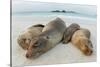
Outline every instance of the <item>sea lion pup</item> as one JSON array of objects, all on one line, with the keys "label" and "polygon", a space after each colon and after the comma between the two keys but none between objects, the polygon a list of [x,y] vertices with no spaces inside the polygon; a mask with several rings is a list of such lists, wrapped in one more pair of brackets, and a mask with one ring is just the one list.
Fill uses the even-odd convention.
[{"label": "sea lion pup", "polygon": [[28,28],[19,35],[17,39],[18,44],[25,50],[27,50],[29,46],[31,39],[37,36],[41,33],[44,26],[45,25],[39,24],[35,24],[37,25],[32,25],[32,26]]},{"label": "sea lion pup", "polygon": [[61,42],[64,44],[70,42],[71,39],[73,34],[74,34],[74,32],[80,29],[80,26],[78,24],[74,23],[73,23],[68,27],[67,27],[64,33],[63,41]]},{"label": "sea lion pup", "polygon": [[73,35],[71,40],[72,44],[76,46],[76,47],[82,51],[82,53],[88,56],[92,54],[93,52],[92,47],[93,49],[92,42],[90,40],[90,31],[87,29],[79,29],[81,30],[77,30]]},{"label": "sea lion pup", "polygon": [[29,58],[34,58],[34,59],[38,57],[42,54],[53,48],[55,46],[62,40],[64,32],[66,28],[66,26],[64,22],[64,21],[59,18],[57,18],[51,21],[47,24],[46,25],[43,29],[41,34],[35,38],[34,37],[33,42],[31,39],[31,42],[27,52],[26,53],[26,57]]}]

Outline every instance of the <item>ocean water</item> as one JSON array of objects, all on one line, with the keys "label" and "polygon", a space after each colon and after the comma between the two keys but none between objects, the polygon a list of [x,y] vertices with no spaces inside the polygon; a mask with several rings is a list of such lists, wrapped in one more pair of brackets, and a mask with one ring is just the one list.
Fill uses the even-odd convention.
[{"label": "ocean water", "polygon": [[66,13],[54,12],[19,12],[17,13],[13,13],[13,15],[18,16],[60,16],[58,15],[63,16],[73,16],[76,17],[74,16],[79,17],[84,17],[96,19],[98,17],[95,15],[90,15],[78,13]]},{"label": "ocean water", "polygon": [[[40,17],[44,16],[42,17],[47,16],[60,16],[58,15],[63,16],[69,16],[80,17],[84,17],[94,19],[98,18],[97,17],[97,7],[94,5],[84,5],[74,4],[60,3],[54,3],[40,2],[25,1],[13,1],[12,4],[12,15],[17,16],[32,16],[36,17],[34,16],[38,17],[42,16]],[[59,11],[65,10],[66,12],[67,13],[59,12],[51,12],[56,10],[60,10]]]}]

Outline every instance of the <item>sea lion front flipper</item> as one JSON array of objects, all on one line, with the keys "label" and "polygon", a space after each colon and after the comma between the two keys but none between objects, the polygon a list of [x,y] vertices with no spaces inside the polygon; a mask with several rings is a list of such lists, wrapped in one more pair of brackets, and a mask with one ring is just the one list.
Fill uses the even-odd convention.
[{"label": "sea lion front flipper", "polygon": [[34,27],[43,27],[45,26],[41,24],[38,24],[34,25]]}]

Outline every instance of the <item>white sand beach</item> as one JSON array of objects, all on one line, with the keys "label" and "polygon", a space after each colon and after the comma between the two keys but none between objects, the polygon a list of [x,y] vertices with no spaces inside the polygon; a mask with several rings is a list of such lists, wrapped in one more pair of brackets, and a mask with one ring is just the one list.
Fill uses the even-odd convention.
[{"label": "white sand beach", "polygon": [[[42,65],[47,64],[45,65],[52,64],[62,64],[75,63],[88,62],[92,62],[96,61],[96,53],[97,37],[97,31],[96,20],[91,18],[92,19],[81,17],[77,17],[73,16],[75,17],[69,16],[62,16],[58,15],[60,16],[45,16],[41,17],[35,16],[36,17],[32,16],[12,16],[12,65],[15,66],[31,65]],[[89,29],[91,33],[91,40],[93,44],[93,51],[94,51],[92,55],[90,56],[86,56],[81,53],[82,52],[70,43],[66,44],[62,44],[62,43],[59,44],[55,47],[49,51],[42,55],[36,59],[28,59],[25,57],[25,53],[26,51],[21,48],[17,43],[17,40],[16,40],[19,34],[28,27],[32,25],[39,24],[44,24],[44,25],[46,24],[53,19],[57,17],[61,17],[60,18],[65,21],[66,25],[67,26],[68,26],[72,23],[78,23],[81,27]]]}]

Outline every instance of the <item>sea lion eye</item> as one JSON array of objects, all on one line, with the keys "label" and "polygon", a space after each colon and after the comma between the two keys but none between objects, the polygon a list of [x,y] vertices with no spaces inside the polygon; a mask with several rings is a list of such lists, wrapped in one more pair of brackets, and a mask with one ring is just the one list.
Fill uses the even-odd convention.
[{"label": "sea lion eye", "polygon": [[39,42],[35,42],[33,46],[34,47],[39,47],[40,45],[40,43]]},{"label": "sea lion eye", "polygon": [[37,42],[35,43],[34,43],[33,47],[38,47],[38,42]]},{"label": "sea lion eye", "polygon": [[42,48],[43,46],[44,45],[40,43],[36,43],[34,46],[35,48],[39,47],[37,48]]},{"label": "sea lion eye", "polygon": [[[38,44],[38,42],[35,42],[34,44]],[[38,45],[34,45],[36,46]]]}]

